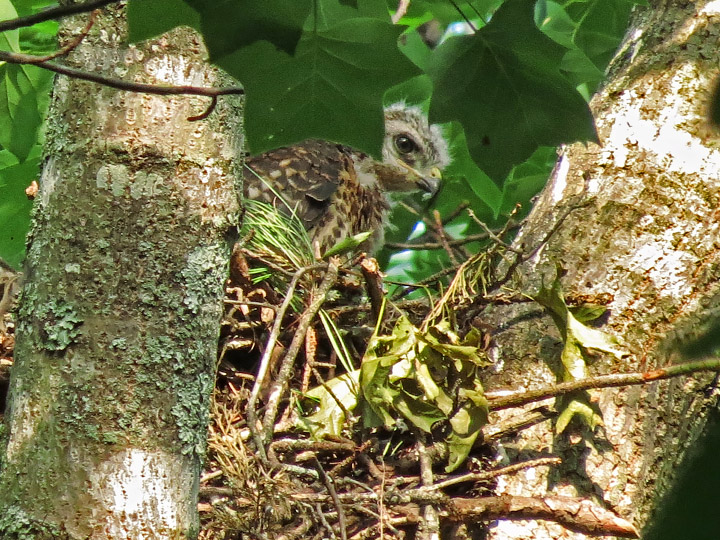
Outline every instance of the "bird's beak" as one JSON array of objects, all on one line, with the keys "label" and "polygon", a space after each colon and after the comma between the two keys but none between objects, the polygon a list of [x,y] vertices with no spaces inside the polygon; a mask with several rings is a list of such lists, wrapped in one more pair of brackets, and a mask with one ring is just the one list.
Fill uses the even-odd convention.
[{"label": "bird's beak", "polygon": [[415,180],[415,185],[419,188],[433,196],[438,192],[442,178],[442,173],[439,167],[433,167],[428,175],[424,175],[413,167],[401,160],[397,160],[397,163],[402,167],[408,170],[417,180]]},{"label": "bird's beak", "polygon": [[418,175],[419,179],[417,182],[418,187],[432,195],[436,194],[440,186],[440,183],[442,179],[442,175],[441,170],[437,167],[433,167],[428,175],[424,176]]}]

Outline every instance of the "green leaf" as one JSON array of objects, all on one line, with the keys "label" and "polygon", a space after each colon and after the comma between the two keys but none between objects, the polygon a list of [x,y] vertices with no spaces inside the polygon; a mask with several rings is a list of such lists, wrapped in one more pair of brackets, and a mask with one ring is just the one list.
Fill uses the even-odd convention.
[{"label": "green leaf", "polygon": [[533,298],[549,312],[562,336],[564,343],[562,358],[566,372],[563,376],[563,380],[574,380],[585,376],[586,359],[590,358],[590,353],[599,352],[609,354],[618,359],[625,357],[628,353],[624,350],[616,337],[594,328],[587,327],[574,316],[565,302],[559,278],[555,278],[550,288],[543,286]]},{"label": "green leaf", "polygon": [[573,418],[577,418],[592,431],[599,425],[602,425],[602,418],[598,412],[593,408],[589,402],[589,396],[585,391],[580,393],[564,396],[564,405],[560,407],[561,411],[555,423],[555,429],[557,433],[562,433],[568,426]]},{"label": "green leaf", "polygon": [[[421,105],[426,109],[429,103],[432,92],[432,83],[427,75],[419,75],[392,87],[386,91],[384,98],[384,104],[388,105],[399,102],[403,102]],[[453,143],[449,143],[451,147]],[[448,135],[446,131],[445,135]]]},{"label": "green leaf", "polygon": [[[319,439],[331,435],[337,437],[341,436],[347,420],[344,410],[351,411],[357,406],[357,394],[356,390],[358,383],[359,369],[329,380],[323,386],[319,386],[309,391],[305,396],[317,402],[317,409],[314,413],[307,416],[299,416],[297,420],[299,426],[304,428],[311,433],[314,437]],[[342,403],[343,407],[338,406],[338,400]]]},{"label": "green leaf", "polygon": [[[468,143],[465,132],[460,122],[453,122],[447,130],[445,135],[449,137],[450,146],[453,150],[453,160],[445,171],[446,176],[453,178],[465,178],[473,193],[495,213],[499,212],[502,199],[501,191],[485,172],[478,167],[468,149]],[[454,190],[450,194],[457,194]]]},{"label": "green leaf", "polygon": [[25,194],[25,189],[33,178],[37,178],[39,174],[40,160],[36,158],[23,162],[11,164],[15,157],[6,150],[0,152],[0,204],[0,258],[18,270],[24,258],[25,248],[25,240],[29,227],[29,219],[32,202]]},{"label": "green leaf", "polygon": [[25,66],[14,64],[5,64],[0,66],[0,145],[15,154],[21,162],[26,159],[32,149],[37,143],[39,139],[39,131],[44,119],[52,77],[51,72],[32,66]]},{"label": "green leaf", "polygon": [[178,26],[188,26],[199,31],[201,27],[201,19],[199,13],[182,0],[129,0],[127,8],[127,15],[129,30],[129,41],[137,42],[158,36]]},{"label": "green leaf", "polygon": [[546,184],[553,167],[557,160],[557,151],[555,147],[539,147],[525,162],[513,168],[502,187],[502,200],[497,215],[503,214],[509,215],[517,205],[521,204],[521,210],[518,219],[528,213],[532,206],[532,198],[539,193]]},{"label": "green leaf", "polygon": [[[12,30],[10,31],[0,33],[0,49],[5,51],[16,52],[20,52],[19,37],[19,30]],[[0,21],[10,20],[17,18],[17,11],[10,0],[0,0]]]},{"label": "green leaf", "polygon": [[51,53],[57,49],[57,32],[59,24],[55,21],[46,21],[29,27],[20,29],[20,45],[24,53],[39,55],[46,55]]},{"label": "green leaf", "polygon": [[[634,2],[626,0],[592,0],[581,5],[577,4],[570,6],[573,19],[580,21],[574,36],[574,42],[592,61],[600,70],[604,70],[614,54],[626,31]],[[582,12],[573,14],[573,8]]]},{"label": "green leaf", "polygon": [[319,138],[343,143],[378,156],[382,142],[384,129],[382,98],[386,89],[417,74],[417,68],[397,49],[397,38],[402,29],[393,26],[390,22],[368,17],[337,21],[325,28],[305,31],[293,57],[264,41],[254,43],[218,60],[218,65],[242,82],[247,92],[246,118],[247,141],[252,154],[312,138]]},{"label": "green leaf", "polygon": [[432,54],[430,47],[425,43],[417,31],[407,31],[400,36],[400,49],[415,65],[424,70],[428,64]]},{"label": "green leaf", "polygon": [[450,419],[452,431],[447,440],[449,453],[449,457],[445,472],[450,473],[459,467],[466,459],[483,427],[487,424],[489,409],[480,383],[476,381],[476,389],[461,388],[460,397],[462,401],[462,405]]},{"label": "green leaf", "polygon": [[323,254],[323,258],[326,259],[332,256],[346,253],[354,250],[364,242],[372,235],[372,231],[368,231],[349,237],[347,237],[338,242],[330,248]]},{"label": "green leaf", "polygon": [[[534,299],[548,311],[556,325],[564,341],[564,346],[561,354],[562,370],[560,377],[562,381],[569,381],[581,379],[586,376],[586,363],[593,353],[599,352],[612,355],[619,360],[628,355],[616,337],[596,329],[587,327],[575,318],[565,303],[559,278],[555,278],[550,288],[543,286]],[[556,426],[557,432],[563,432],[572,417],[578,415],[589,427],[594,428],[597,423],[594,417],[595,413],[589,414],[587,409],[591,407],[587,399],[587,393],[582,392],[559,401],[561,405],[561,414]]]},{"label": "green leaf", "polygon": [[450,38],[434,51],[428,70],[435,86],[430,112],[431,121],[440,122],[459,119],[464,127],[470,153],[478,165],[496,182],[502,181],[513,166],[523,161],[533,153],[538,146],[555,146],[565,142],[596,140],[593,120],[586,102],[559,70],[565,50],[537,29],[534,22],[533,3],[525,0],[507,0],[494,15],[489,24],[473,35]]},{"label": "green leaf", "polygon": [[588,322],[597,319],[607,312],[606,306],[597,304],[586,303],[579,306],[569,308],[574,317],[581,322]]},{"label": "green leaf", "polygon": [[302,33],[303,25],[310,12],[311,0],[295,0],[291,3],[284,0],[266,0],[259,2],[252,0],[184,0],[200,14],[202,32],[210,54],[210,59],[214,62],[240,48],[261,40],[269,42],[286,53],[293,54]]}]

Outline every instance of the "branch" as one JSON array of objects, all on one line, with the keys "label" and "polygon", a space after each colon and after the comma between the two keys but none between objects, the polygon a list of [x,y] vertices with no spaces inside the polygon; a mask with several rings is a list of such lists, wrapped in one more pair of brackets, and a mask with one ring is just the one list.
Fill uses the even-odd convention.
[{"label": "branch", "polygon": [[99,10],[96,10],[91,12],[86,25],[84,29],[67,44],[55,52],[45,56],[40,57],[30,56],[35,59],[32,63],[36,65],[68,54],[77,47],[85,38],[89,33],[96,20]]},{"label": "branch", "polygon": [[84,71],[64,65],[48,61],[39,61],[36,56],[19,53],[12,53],[5,51],[0,51],[0,61],[17,64],[35,65],[56,73],[82,80],[92,82],[120,90],[159,95],[193,95],[214,98],[225,95],[244,95],[244,88],[235,86],[218,88],[201,87],[186,85],[156,85],[126,81]]},{"label": "branch", "polygon": [[[430,503],[437,505],[441,521],[456,523],[476,523],[480,521],[537,519],[555,522],[570,530],[592,536],[613,536],[621,538],[639,538],[639,533],[632,523],[611,511],[587,499],[568,497],[527,497],[506,495],[470,498],[450,497],[418,488],[389,494],[386,503],[396,512],[402,512],[408,523],[420,523],[423,509],[417,506]],[[378,500],[378,494],[340,494],[340,500],[351,498],[355,501],[366,500]]]},{"label": "branch", "polygon": [[211,103],[204,112],[198,115],[188,118],[190,122],[204,119],[213,111],[217,103],[218,96],[234,94],[239,95],[244,94],[244,89],[240,87],[210,88],[185,85],[180,86],[168,85],[158,85],[126,81],[80,70],[65,65],[52,62],[50,60],[66,55],[80,44],[87,35],[93,25],[98,12],[94,9],[119,0],[97,0],[84,4],[65,6],[44,11],[35,15],[0,23],[0,32],[29,25],[62,16],[91,11],[91,15],[84,30],[67,44],[54,53],[42,57],[20,53],[15,53],[7,51],[0,51],[0,60],[9,63],[24,65],[34,65],[53,72],[82,80],[92,82],[120,90],[159,95],[197,95],[211,98]]},{"label": "branch", "polygon": [[382,276],[377,260],[373,258],[365,258],[360,262],[361,271],[365,279],[366,285],[366,291],[370,300],[372,313],[375,325],[379,326],[382,321],[379,320],[383,309],[384,295]]},{"label": "branch", "polygon": [[486,393],[489,409],[493,411],[515,407],[542,400],[567,394],[575,391],[593,389],[638,385],[704,371],[720,372],[720,358],[705,360],[674,365],[648,372],[640,372],[604,375],[595,377],[590,377],[570,382],[559,383],[555,385],[526,391],[500,392],[490,392]]},{"label": "branch", "polygon": [[633,524],[610,511],[585,499],[565,497],[526,497],[503,495],[505,496],[485,497],[472,499],[454,498],[448,502],[447,507],[453,519],[464,522],[475,522],[479,520],[492,520],[496,519],[513,520],[536,519],[552,521],[574,531],[595,536],[613,536],[623,538],[639,538],[639,534]]},{"label": "branch", "polygon": [[[426,502],[422,507],[422,521],[417,536],[419,540],[433,540],[439,538],[440,522],[437,508],[435,508],[431,502]],[[424,434],[418,433],[416,437],[421,480],[424,488],[428,489],[432,487],[434,483],[432,468],[432,460],[427,450]]]},{"label": "branch", "polygon": [[[408,243],[392,242],[388,242],[383,245],[388,248],[397,249],[423,250],[440,249],[444,249],[444,244],[440,242]],[[453,247],[464,245],[472,242],[486,240],[490,237],[485,233],[472,234],[459,239],[448,239],[446,244]]]},{"label": "branch", "polygon": [[[271,439],[280,399],[284,392],[292,372],[293,363],[305,338],[306,333],[313,319],[324,302],[329,291],[336,281],[338,274],[338,258],[331,258],[327,266],[327,271],[317,291],[314,299],[305,311],[299,321],[297,329],[281,363],[277,378],[272,384],[269,392],[263,424],[263,440],[267,442]],[[283,305],[291,298],[293,294],[288,294]],[[275,326],[279,326],[277,322],[281,319],[279,312]],[[261,384],[259,377],[255,385]],[[254,387],[253,392],[257,399],[257,394]]]},{"label": "branch", "polygon": [[540,466],[547,466],[560,464],[562,460],[558,457],[545,457],[517,463],[497,469],[493,469],[477,473],[469,473],[449,478],[443,481],[419,488],[419,490],[426,490],[426,491],[443,489],[461,483],[486,481],[504,475],[512,474],[519,471]]},{"label": "branch", "polygon": [[284,316],[293,298],[295,289],[301,277],[307,272],[318,268],[319,264],[302,268],[296,271],[288,287],[285,298],[276,313],[274,324],[267,342],[265,348],[263,355],[260,361],[257,375],[247,406],[248,422],[248,426],[256,443],[257,449],[263,462],[267,462],[267,456],[264,447],[264,441],[257,429],[258,420],[256,410],[258,397],[263,387],[265,378],[269,368],[271,357],[274,347],[280,333]]},{"label": "branch", "polygon": [[435,223],[436,230],[439,240],[450,259],[450,261],[453,265],[457,265],[458,261],[451,247],[448,242],[448,240],[440,214],[438,210],[434,210],[433,215]]},{"label": "branch", "polygon": [[[347,525],[342,503],[340,501],[332,479],[327,475],[317,457],[313,456],[315,466],[336,508],[341,536],[341,540],[347,540]],[[328,527],[329,531],[333,528]]]},{"label": "branch", "polygon": [[39,23],[81,13],[86,13],[113,3],[119,3],[121,0],[94,0],[84,3],[74,4],[52,7],[41,11],[35,14],[4,21],[0,22],[0,32],[4,32],[30,26]]}]

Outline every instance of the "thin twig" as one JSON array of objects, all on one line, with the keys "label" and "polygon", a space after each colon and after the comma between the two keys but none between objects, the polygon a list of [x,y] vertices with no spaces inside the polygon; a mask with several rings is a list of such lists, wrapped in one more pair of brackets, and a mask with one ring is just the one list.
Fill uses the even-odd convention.
[{"label": "thin twig", "polygon": [[450,0],[448,1],[452,4],[455,9],[465,21],[472,30],[473,32],[477,32],[477,29],[470,19],[466,16],[464,12],[460,9],[459,5],[454,1],[456,0]]},{"label": "thin twig", "polygon": [[48,61],[38,61],[36,56],[19,53],[13,53],[5,51],[0,51],[0,61],[16,64],[31,64],[62,75],[99,84],[120,90],[158,95],[191,95],[208,97],[212,98],[225,95],[244,95],[244,88],[235,86],[217,88],[207,87],[200,87],[188,85],[158,85],[126,81],[78,69]]},{"label": "thin twig", "polygon": [[383,309],[384,295],[382,276],[379,265],[376,259],[372,258],[364,258],[360,264],[361,271],[365,279],[366,287],[366,291],[370,300],[370,304],[372,309],[372,314],[374,319],[373,324],[377,325],[382,323],[378,320]]},{"label": "thin twig", "polygon": [[342,540],[347,540],[347,525],[344,510],[334,486],[333,481],[327,474],[317,458],[318,457],[314,457],[315,465],[326,488],[332,499],[337,511],[338,521]]},{"label": "thin twig", "polygon": [[457,239],[446,239],[446,243],[438,242],[426,242],[420,243],[414,242],[410,243],[390,242],[385,243],[384,246],[389,248],[396,249],[423,250],[444,249],[445,245],[453,247],[465,245],[477,241],[487,240],[490,237],[485,233],[479,233],[474,235],[470,235]]},{"label": "thin twig", "polygon": [[448,224],[463,213],[464,210],[470,206],[470,202],[468,200],[464,200],[453,210],[447,214],[443,217],[442,222],[444,226]]},{"label": "thin twig", "polygon": [[485,231],[488,236],[498,244],[511,251],[515,253],[521,254],[523,252],[518,249],[511,246],[504,241],[489,228],[485,223],[481,221],[471,209],[468,209],[468,215]]},{"label": "thin twig", "polygon": [[191,122],[200,121],[205,119],[209,117],[211,113],[215,110],[216,106],[217,106],[218,100],[217,96],[212,96],[210,102],[204,112],[197,115],[187,117],[187,121]]},{"label": "thin twig", "polygon": [[397,24],[398,22],[406,13],[410,4],[410,0],[399,0],[398,7],[396,11],[392,16],[392,20],[393,24]]},{"label": "thin twig", "polygon": [[453,251],[448,242],[447,238],[439,211],[433,210],[433,215],[435,222],[436,231],[443,246],[449,257],[452,264],[457,266],[458,261]]},{"label": "thin twig", "polygon": [[[437,510],[431,503],[427,503],[422,510],[423,519],[418,534],[419,540],[439,540],[439,536],[440,524]],[[420,474],[423,486],[427,488],[431,487],[434,483],[432,468],[432,460],[427,451],[424,434],[418,434],[417,438],[417,442],[420,470]]]},{"label": "thin twig", "polygon": [[321,507],[320,503],[316,503],[315,508],[316,514],[321,523],[325,529],[332,539],[338,539],[333,528],[328,521]]},{"label": "thin twig", "polygon": [[260,457],[264,464],[267,464],[267,456],[264,445],[264,441],[261,435],[257,430],[257,425],[258,419],[256,410],[258,398],[262,389],[263,383],[268,371],[272,353],[280,333],[284,316],[293,298],[295,289],[301,277],[307,272],[326,265],[314,265],[302,268],[296,271],[289,285],[283,302],[277,311],[275,320],[262,357],[260,363],[257,376],[247,405],[248,425],[256,444]]},{"label": "thin twig", "polygon": [[556,465],[560,464],[563,461],[558,457],[548,457],[544,458],[539,458],[518,463],[497,469],[475,473],[469,473],[447,479],[429,486],[424,486],[419,490],[440,490],[460,483],[471,482],[486,481],[504,475],[513,474],[519,471],[534,467]]},{"label": "thin twig", "polygon": [[57,51],[48,55],[35,57],[36,56],[30,56],[36,60],[30,63],[39,64],[68,54],[73,50],[78,47],[90,31],[96,20],[99,10],[93,10],[90,15],[87,23],[84,29],[67,44],[65,45]]},{"label": "thin twig", "polygon": [[309,327],[305,337],[305,363],[302,378],[302,382],[300,388],[300,392],[303,394],[307,392],[310,384],[310,380],[316,359],[317,345],[317,337],[314,327]]},{"label": "thin twig", "polygon": [[72,15],[91,12],[107,5],[120,2],[120,0],[95,0],[84,3],[70,4],[48,8],[34,14],[0,22],[0,32],[4,32],[34,25],[35,24]]},{"label": "thin twig", "polygon": [[[294,361],[304,341],[307,330],[318,311],[324,302],[327,295],[337,279],[339,261],[336,257],[332,257],[327,265],[327,270],[314,299],[300,318],[297,329],[281,363],[277,378],[273,383],[269,393],[263,424],[263,440],[268,441],[272,436],[274,424],[281,397],[285,390],[291,374]],[[278,320],[282,318],[278,316]]]}]

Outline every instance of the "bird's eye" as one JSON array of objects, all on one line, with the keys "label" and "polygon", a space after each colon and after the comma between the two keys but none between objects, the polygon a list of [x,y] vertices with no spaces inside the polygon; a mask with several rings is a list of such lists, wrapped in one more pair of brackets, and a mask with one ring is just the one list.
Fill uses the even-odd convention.
[{"label": "bird's eye", "polygon": [[394,144],[398,152],[402,154],[410,154],[418,149],[416,144],[411,138],[406,135],[397,135],[394,140]]}]

